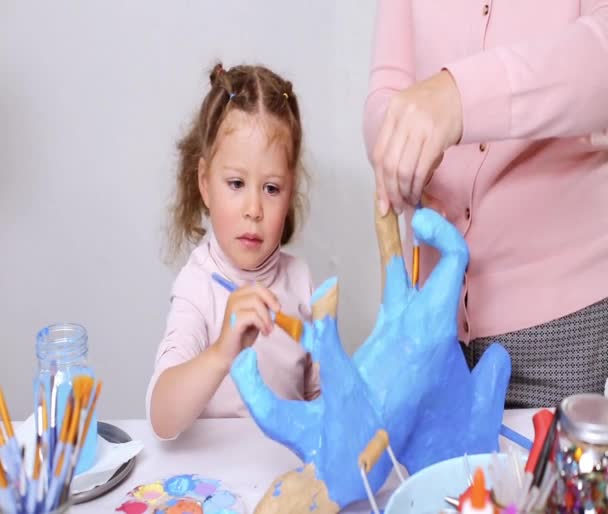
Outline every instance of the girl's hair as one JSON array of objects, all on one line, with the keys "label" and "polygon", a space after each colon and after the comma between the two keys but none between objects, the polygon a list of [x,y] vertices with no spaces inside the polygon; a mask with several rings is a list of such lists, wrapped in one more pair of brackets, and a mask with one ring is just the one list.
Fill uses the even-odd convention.
[{"label": "girl's hair", "polygon": [[197,244],[207,232],[201,223],[208,214],[208,208],[204,203],[198,187],[198,167],[201,156],[210,162],[220,126],[230,110],[237,109],[249,114],[266,114],[281,122],[287,130],[289,138],[288,153],[288,165],[295,175],[294,190],[281,239],[281,244],[289,243],[301,218],[305,202],[300,187],[302,178],[307,178],[300,162],[302,139],[302,129],[297,99],[292,89],[292,84],[263,66],[241,65],[225,70],[220,62],[213,67],[210,75],[211,89],[204,99],[188,133],[178,142],[179,160],[176,197],[171,209],[172,221],[170,231],[171,244],[174,256],[178,254],[185,244]]}]

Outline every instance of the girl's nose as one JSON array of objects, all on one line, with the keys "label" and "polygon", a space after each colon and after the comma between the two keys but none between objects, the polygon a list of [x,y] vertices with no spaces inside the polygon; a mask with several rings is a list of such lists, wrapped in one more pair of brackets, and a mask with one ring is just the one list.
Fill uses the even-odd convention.
[{"label": "girl's nose", "polygon": [[255,192],[251,192],[251,193],[248,197],[245,212],[245,217],[256,221],[260,221],[263,217],[263,211],[261,199],[259,193]]}]

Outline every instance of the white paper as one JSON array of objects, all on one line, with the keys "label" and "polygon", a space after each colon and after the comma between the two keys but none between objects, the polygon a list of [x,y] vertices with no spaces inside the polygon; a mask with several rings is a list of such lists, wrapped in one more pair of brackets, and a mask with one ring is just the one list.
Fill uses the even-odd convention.
[{"label": "white paper", "polygon": [[[124,443],[110,443],[98,435],[96,459],[94,465],[88,470],[75,476],[72,482],[72,493],[84,492],[107,482],[120,466],[138,454],[143,448],[143,443],[139,441],[132,441]],[[25,445],[25,461],[27,470],[31,470],[33,466],[33,455],[36,437],[34,416],[32,415],[19,425],[15,432],[20,445]]]}]

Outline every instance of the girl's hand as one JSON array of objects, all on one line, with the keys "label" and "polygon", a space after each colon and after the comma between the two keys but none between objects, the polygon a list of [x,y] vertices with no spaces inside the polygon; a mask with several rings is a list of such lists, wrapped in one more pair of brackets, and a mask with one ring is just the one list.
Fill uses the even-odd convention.
[{"label": "girl's hand", "polygon": [[393,97],[388,107],[373,153],[373,160],[376,182],[376,188],[381,214],[385,215],[391,205],[398,214],[402,212],[406,203],[416,206],[421,199],[423,189],[430,180],[434,171],[440,163],[445,150],[459,141],[462,133],[462,110],[459,91],[448,70],[441,72],[402,91]]},{"label": "girl's hand", "polygon": [[218,351],[230,365],[242,349],[252,345],[260,332],[264,335],[268,335],[273,328],[273,321],[270,310],[277,313],[280,309],[280,305],[275,295],[269,289],[256,285],[241,287],[230,294],[225,311],[221,333],[216,343]]}]

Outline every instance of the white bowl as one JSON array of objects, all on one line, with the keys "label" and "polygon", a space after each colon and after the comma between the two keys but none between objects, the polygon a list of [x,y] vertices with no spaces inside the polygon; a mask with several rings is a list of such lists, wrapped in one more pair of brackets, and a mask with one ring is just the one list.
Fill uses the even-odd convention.
[{"label": "white bowl", "polygon": [[[388,514],[439,514],[442,510],[447,512],[451,507],[443,500],[447,496],[458,498],[468,487],[468,476],[464,457],[458,457],[431,465],[406,479],[391,496],[383,513]],[[486,480],[486,487],[491,488],[491,483],[488,474],[488,466],[491,461],[491,454],[468,455],[470,470],[472,474],[479,466],[483,469]],[[506,458],[505,454],[499,454],[499,458]]]}]

